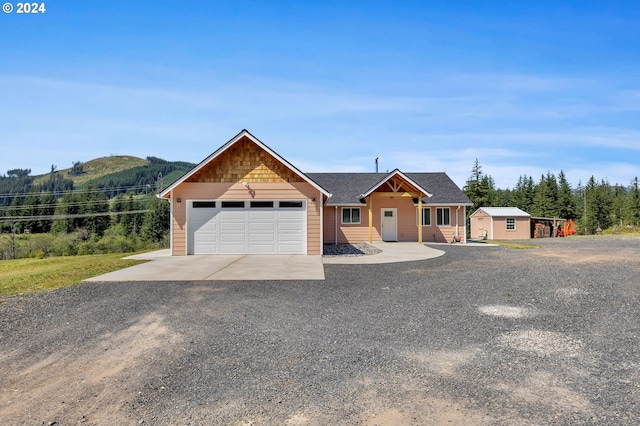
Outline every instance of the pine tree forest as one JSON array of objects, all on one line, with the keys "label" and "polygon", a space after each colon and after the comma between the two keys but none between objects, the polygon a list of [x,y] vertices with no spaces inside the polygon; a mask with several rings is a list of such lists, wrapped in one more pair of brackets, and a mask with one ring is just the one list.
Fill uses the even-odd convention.
[{"label": "pine tree forest", "polygon": [[613,233],[636,232],[640,229],[640,190],[638,177],[634,177],[625,187],[619,184],[611,185],[607,180],[598,180],[592,175],[585,183],[579,182],[575,188],[568,181],[563,171],[559,172],[557,176],[550,172],[538,177],[520,175],[512,190],[496,188],[493,179],[482,171],[482,167],[476,159],[463,191],[473,203],[473,207],[468,210],[468,216],[481,207],[517,207],[535,217],[573,219],[578,233],[584,235],[590,235],[600,231],[609,231]]}]

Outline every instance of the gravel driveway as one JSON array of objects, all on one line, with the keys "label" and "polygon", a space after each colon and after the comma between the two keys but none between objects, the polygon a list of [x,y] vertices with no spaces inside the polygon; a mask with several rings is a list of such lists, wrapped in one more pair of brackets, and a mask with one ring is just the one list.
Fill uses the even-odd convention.
[{"label": "gravel driveway", "polygon": [[3,424],[178,424],[297,425],[336,424],[480,424],[640,424],[640,239],[603,237],[542,240],[540,249],[519,251],[493,247],[437,246],[447,254],[427,261],[374,265],[325,265],[326,281],[89,283],[32,297],[5,299],[0,305],[0,419]]}]

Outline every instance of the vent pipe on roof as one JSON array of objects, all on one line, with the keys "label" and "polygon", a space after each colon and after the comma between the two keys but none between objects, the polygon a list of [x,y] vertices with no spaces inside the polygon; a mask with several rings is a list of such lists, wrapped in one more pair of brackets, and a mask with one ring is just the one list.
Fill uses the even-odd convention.
[{"label": "vent pipe on roof", "polygon": [[375,172],[378,173],[378,163],[379,157],[376,157],[375,160]]}]

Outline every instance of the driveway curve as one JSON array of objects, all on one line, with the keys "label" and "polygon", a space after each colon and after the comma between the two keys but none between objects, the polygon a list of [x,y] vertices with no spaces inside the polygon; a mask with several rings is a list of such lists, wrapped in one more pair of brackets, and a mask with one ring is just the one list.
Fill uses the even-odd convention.
[{"label": "driveway curve", "polygon": [[426,424],[478,425],[597,424],[635,425],[639,423],[640,346],[638,340],[640,301],[640,239],[608,238],[572,238],[541,241],[541,249],[515,251],[502,248],[442,246],[445,255],[428,260],[370,265],[325,265],[325,280],[283,281],[214,281],[92,282],[32,296],[3,299],[0,304],[0,419],[3,424],[87,424],[294,425],[359,424],[363,425]]}]

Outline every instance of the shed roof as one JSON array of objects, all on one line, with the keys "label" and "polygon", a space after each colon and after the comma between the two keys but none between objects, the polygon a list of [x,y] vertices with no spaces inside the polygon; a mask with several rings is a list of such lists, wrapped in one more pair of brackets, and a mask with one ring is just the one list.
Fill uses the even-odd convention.
[{"label": "shed roof", "polygon": [[529,217],[531,215],[516,207],[482,207],[473,212],[472,216],[481,211],[485,212],[487,214],[492,217]]}]

